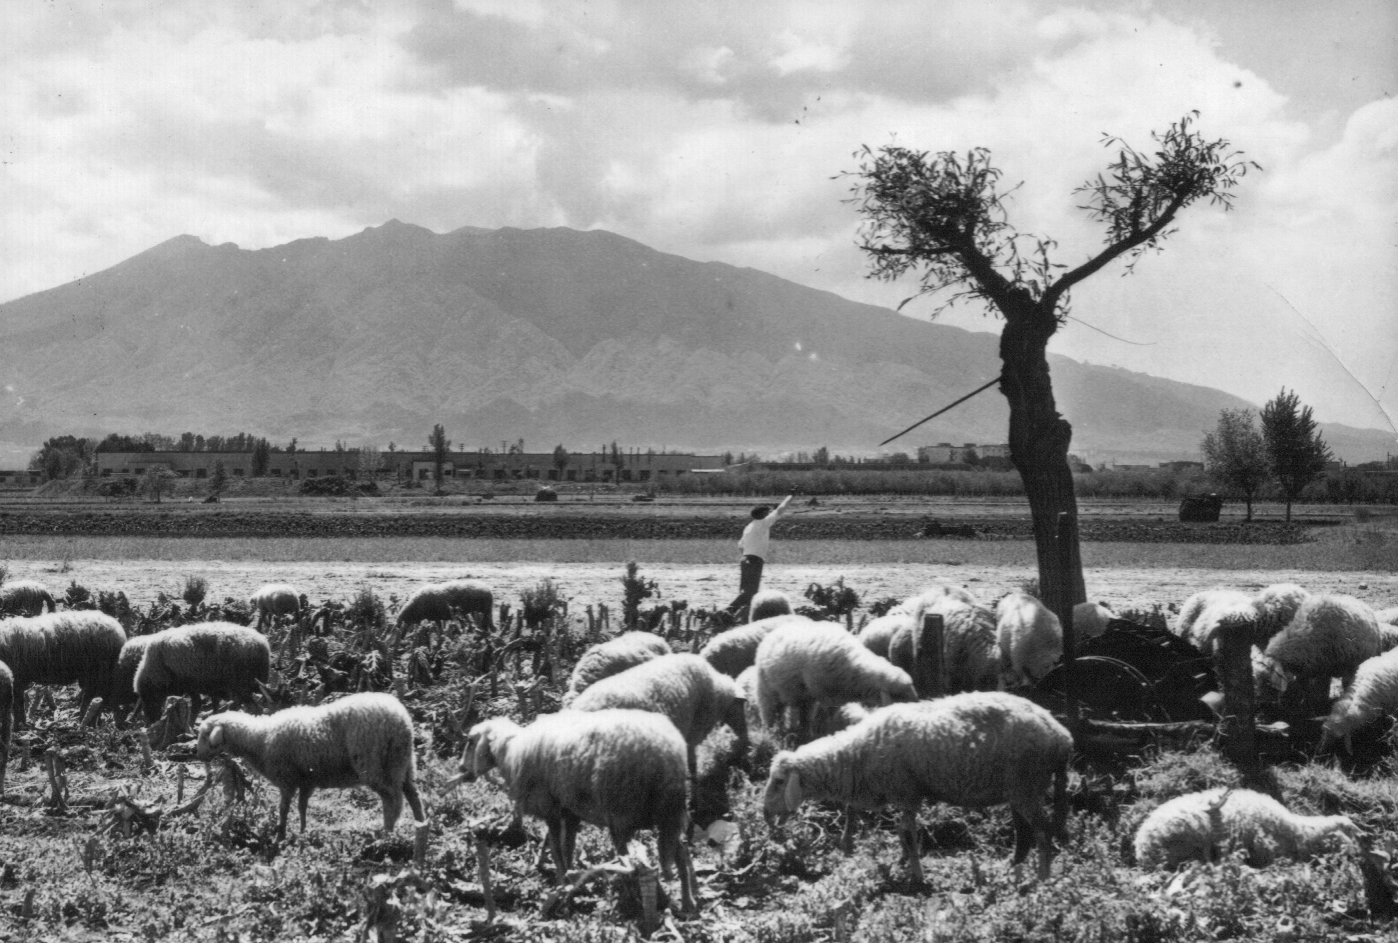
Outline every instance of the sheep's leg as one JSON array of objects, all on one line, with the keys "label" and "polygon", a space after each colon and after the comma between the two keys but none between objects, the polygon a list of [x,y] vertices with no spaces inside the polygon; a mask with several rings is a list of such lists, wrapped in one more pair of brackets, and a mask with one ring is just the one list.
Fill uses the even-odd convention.
[{"label": "sheep's leg", "polygon": [[1015,835],[1015,848],[1013,858],[1013,865],[1018,868],[1025,859],[1034,841],[1034,829],[1029,820],[1016,809],[1012,808],[1011,813],[1013,827]]},{"label": "sheep's leg", "polygon": [[697,887],[690,853],[679,833],[684,830],[682,824],[679,831],[668,829],[658,830],[657,841],[663,877],[669,880],[672,861],[679,878],[681,894],[681,907],[684,912],[692,913],[697,911],[696,901]]},{"label": "sheep's leg", "polygon": [[564,825],[562,849],[563,853],[563,866],[565,872],[572,867],[575,860],[576,850],[576,843],[581,821],[577,816],[564,811],[562,818]]},{"label": "sheep's leg", "polygon": [[697,751],[696,745],[687,743],[687,758],[689,777],[689,801],[687,805],[693,806],[695,813],[699,812],[697,806],[699,793],[698,784]]},{"label": "sheep's leg", "polygon": [[415,823],[422,823],[426,821],[423,809],[413,776],[409,775],[402,785],[402,791],[414,815]]},{"label": "sheep's leg", "polygon": [[917,884],[925,884],[925,876],[920,858],[920,839],[916,817],[916,810],[908,809],[903,811],[900,820],[900,830],[904,837],[904,842],[909,858],[910,879]]},{"label": "sheep's leg", "polygon": [[279,816],[277,832],[277,838],[280,842],[285,838],[287,822],[289,815],[292,798],[296,791],[294,788],[282,789],[280,793]]},{"label": "sheep's leg", "polygon": [[403,794],[397,788],[382,788],[374,787],[373,789],[382,800],[383,808],[384,829],[386,833],[391,833],[401,815],[403,800]]},{"label": "sheep's leg", "polygon": [[841,847],[844,854],[849,855],[853,853],[854,840],[858,825],[858,812],[851,804],[844,807],[845,817],[841,840]]},{"label": "sheep's leg", "polygon": [[564,852],[566,823],[560,815],[546,819],[547,831],[546,841],[554,861],[555,871],[554,883],[560,885],[564,882],[566,871]]},{"label": "sheep's leg", "polygon": [[308,805],[313,791],[313,787],[307,785],[300,788],[298,800],[298,807],[300,832],[304,833],[306,829],[306,820]]},{"label": "sheep's leg", "polygon": [[13,730],[23,729],[27,724],[25,705],[26,705],[27,683],[16,681],[12,688],[13,706]]}]

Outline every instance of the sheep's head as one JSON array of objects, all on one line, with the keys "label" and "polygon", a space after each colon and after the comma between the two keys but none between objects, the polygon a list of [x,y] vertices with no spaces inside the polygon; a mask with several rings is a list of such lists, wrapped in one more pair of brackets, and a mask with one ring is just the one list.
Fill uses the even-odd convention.
[{"label": "sheep's head", "polygon": [[769,825],[774,824],[781,816],[798,811],[803,798],[799,772],[791,764],[793,753],[786,751],[780,753],[773,759],[764,793],[763,805],[764,817]]},{"label": "sheep's head", "polygon": [[1362,845],[1362,831],[1348,816],[1342,815],[1318,817],[1308,846],[1311,853],[1321,853],[1334,851],[1359,849]]},{"label": "sheep's head", "polygon": [[472,782],[499,765],[499,753],[518,729],[517,725],[505,718],[493,718],[477,724],[469,730],[459,766],[459,773],[450,783]]},{"label": "sheep's head", "polygon": [[196,756],[202,760],[207,760],[223,753],[226,747],[225,725],[223,715],[217,714],[205,719],[200,725],[196,747]]}]

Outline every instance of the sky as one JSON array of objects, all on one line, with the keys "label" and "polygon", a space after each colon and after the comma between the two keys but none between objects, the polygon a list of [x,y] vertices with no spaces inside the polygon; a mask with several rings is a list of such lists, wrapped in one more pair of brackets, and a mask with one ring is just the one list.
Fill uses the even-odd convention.
[{"label": "sky", "polygon": [[[1152,136],[1195,109],[1206,137],[1225,138],[1263,169],[1242,180],[1231,212],[1201,204],[1186,209],[1162,253],[1144,257],[1128,277],[1119,263],[1074,289],[1072,315],[1049,350],[1081,360],[1217,387],[1259,404],[1290,388],[1323,420],[1387,429],[1398,417],[1398,11],[1392,0],[913,0],[898,2],[424,0],[399,2],[43,0],[0,9],[0,302],[76,280],[181,233],[258,249],[309,236],[343,237],[394,218],[444,233],[463,226],[605,229],[684,257],[751,267],[859,301],[894,306],[919,293],[915,278],[875,282],[856,243],[860,218],[848,199],[860,148],[898,145],[931,152],[987,146],[1014,191],[1006,207],[1018,230],[1056,239],[1055,261],[1072,267],[1101,250],[1103,238],[1072,191],[1106,167],[1105,134],[1147,151]],[[993,315],[921,295],[902,312],[976,330],[999,331]]]}]

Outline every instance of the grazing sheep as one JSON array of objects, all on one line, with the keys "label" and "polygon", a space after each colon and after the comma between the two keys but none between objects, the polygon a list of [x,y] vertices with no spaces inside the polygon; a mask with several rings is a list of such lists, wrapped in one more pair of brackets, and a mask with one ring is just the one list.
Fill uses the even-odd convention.
[{"label": "grazing sheep", "polygon": [[204,761],[221,753],[246,759],[252,767],[281,791],[277,839],[284,838],[292,797],[297,796],[301,832],[305,831],[307,805],[314,789],[368,787],[382,799],[384,830],[391,833],[399,818],[405,796],[419,825],[426,821],[416,787],[412,720],[407,710],[394,696],[383,693],[356,693],[326,705],[290,707],[270,716],[254,716],[239,712],[215,713],[200,724],[196,753]]},{"label": "grazing sheep", "polygon": [[574,665],[567,692],[563,695],[562,703],[565,708],[580,694],[596,682],[658,657],[673,653],[670,645],[664,638],[649,632],[632,631],[624,633],[609,640],[589,647]]},{"label": "grazing sheep", "polygon": [[122,647],[118,656],[109,705],[113,711],[115,716],[119,710],[132,706],[137,702],[135,683],[136,674],[146,647],[156,635],[131,636]]},{"label": "grazing sheep", "polygon": [[1382,625],[1398,626],[1398,607],[1389,607],[1375,611],[1376,620]]},{"label": "grazing sheep", "polygon": [[490,589],[479,583],[467,580],[455,580],[421,586],[411,595],[397,614],[396,623],[402,627],[425,621],[444,623],[453,618],[455,613],[472,614],[480,617],[483,626],[488,630],[493,629],[493,596]]},{"label": "grazing sheep", "polygon": [[569,704],[569,710],[590,711],[617,708],[644,710],[666,715],[680,732],[687,745],[687,758],[691,776],[697,775],[696,748],[719,723],[728,725],[738,737],[740,756],[747,750],[748,735],[745,713],[745,695],[732,678],[718,672],[702,657],[692,654],[668,654],[642,663],[592,684]]},{"label": "grazing sheep", "polygon": [[1062,628],[1058,618],[1038,599],[1024,592],[1014,591],[999,599],[995,608],[1000,658],[999,663],[1001,678],[1007,687],[1031,685],[1048,673],[1061,659],[1063,652]]},{"label": "grazing sheep", "polygon": [[793,611],[790,600],[785,593],[777,590],[761,590],[754,595],[750,608],[749,622],[752,623],[775,616],[792,614]]},{"label": "grazing sheep", "polygon": [[889,611],[911,614],[921,605],[933,602],[942,597],[951,597],[960,601],[967,605],[977,605],[978,601],[966,589],[939,582],[932,584],[920,592],[909,597]]},{"label": "grazing sheep", "polygon": [[3,795],[11,739],[13,690],[14,685],[12,672],[4,663],[0,661],[0,795]]},{"label": "grazing sheep", "polygon": [[[868,810],[893,805],[903,811],[900,831],[914,881],[924,882],[915,815],[923,800],[973,807],[1009,804],[1016,836],[1015,865],[1019,866],[1037,839],[1040,880],[1047,877],[1053,852],[1052,837],[1064,833],[1067,768],[1073,750],[1072,736],[1048,711],[1021,697],[1001,692],[971,692],[930,701],[884,707],[853,727],[774,757],[764,795],[764,812],[769,816],[796,811],[805,800],[832,800]],[[1055,815],[1046,814],[1042,799],[1052,786]]]},{"label": "grazing sheep", "polygon": [[1323,726],[1321,748],[1328,748],[1335,740],[1342,740],[1349,751],[1353,733],[1375,722],[1382,716],[1398,714],[1398,649],[1393,649],[1368,659],[1358,666],[1353,681],[1346,686],[1340,698],[1336,700]]},{"label": "grazing sheep", "polygon": [[1269,639],[1293,620],[1301,605],[1311,598],[1311,594],[1301,586],[1293,583],[1282,583],[1269,586],[1260,591],[1254,598],[1254,605],[1258,614],[1258,624],[1255,637],[1258,645],[1265,645],[1264,639]]},{"label": "grazing sheep", "polygon": [[224,622],[206,622],[167,629],[150,636],[137,668],[134,688],[141,701],[148,723],[154,723],[159,717],[166,698],[172,695],[190,695],[194,716],[200,712],[200,695],[209,695],[213,710],[219,698],[247,701],[258,689],[258,682],[266,683],[270,675],[270,647],[265,637],[252,628]]},{"label": "grazing sheep", "polygon": [[1189,597],[1182,606],[1173,630],[1174,634],[1206,654],[1212,653],[1216,634],[1221,625],[1246,624],[1256,625],[1258,614],[1253,597],[1239,591],[1224,589],[1213,589],[1197,593]]},{"label": "grazing sheep", "polygon": [[125,629],[114,619],[95,609],[49,613],[33,617],[19,617],[0,621],[0,660],[8,665],[13,675],[13,708],[16,724],[24,725],[24,699],[28,684],[64,685],[77,682],[80,689],[79,717],[83,715],[94,696],[110,701],[119,652],[126,641]]},{"label": "grazing sheep", "polygon": [[0,586],[0,616],[18,616],[33,617],[45,612],[56,612],[55,600],[47,588],[37,581],[27,580],[17,580]]},{"label": "grazing sheep", "polygon": [[1350,595],[1315,595],[1303,602],[1290,622],[1270,639],[1265,649],[1266,654],[1299,680],[1342,677],[1347,685],[1352,682],[1357,668],[1365,660],[1381,653],[1382,645],[1380,631],[1373,612],[1367,605]]},{"label": "grazing sheep", "polygon": [[1105,603],[1082,602],[1073,606],[1073,627],[1075,639],[1084,640],[1099,637],[1106,631],[1110,622],[1117,617]]},{"label": "grazing sheep", "polygon": [[254,592],[250,599],[250,603],[255,615],[254,626],[263,631],[280,616],[287,615],[297,618],[301,612],[301,595],[295,587],[287,584],[269,584],[263,585]]},{"label": "grazing sheep", "polygon": [[812,711],[819,708],[831,709],[848,700],[886,705],[894,701],[916,701],[917,695],[909,674],[869,651],[845,629],[832,623],[814,623],[810,625],[788,624],[776,628],[760,644],[756,653],[758,707],[764,728],[772,731],[785,708],[794,708],[798,715],[796,729],[808,737],[813,723]]},{"label": "grazing sheep", "polygon": [[1358,829],[1347,816],[1309,816],[1292,813],[1270,796],[1249,790],[1222,787],[1175,797],[1151,812],[1138,828],[1134,841],[1136,861],[1142,869],[1173,868],[1188,860],[1211,862],[1236,847],[1245,850],[1250,865],[1261,867],[1283,858],[1305,859],[1340,847],[1346,839],[1358,840]]},{"label": "grazing sheep", "polygon": [[548,827],[548,844],[556,866],[555,881],[561,884],[573,860],[578,826],[585,821],[607,829],[618,854],[625,854],[632,837],[642,828],[655,828],[663,873],[669,878],[673,866],[678,865],[683,908],[692,911],[695,907],[695,880],[688,853],[681,840],[686,821],[686,749],[683,737],[666,717],[646,711],[613,709],[593,712],[568,711],[540,717],[525,729],[503,716],[480,722],[469,731],[459,778],[468,782],[498,767],[517,812],[543,819]]},{"label": "grazing sheep", "polygon": [[1380,647],[1385,652],[1393,649],[1398,646],[1398,625],[1390,622],[1378,621],[1378,628],[1380,636]]},{"label": "grazing sheep", "polygon": [[788,624],[801,625],[815,625],[814,621],[804,616],[788,614],[769,617],[717,634],[698,653],[703,657],[718,671],[730,677],[736,677],[754,664],[758,646],[777,627]]},{"label": "grazing sheep", "polygon": [[998,655],[995,617],[990,611],[974,603],[967,603],[962,596],[951,594],[925,594],[913,611],[894,611],[868,623],[859,634],[859,642],[912,675],[915,661],[914,643],[925,616],[932,613],[943,618],[943,649],[949,693],[995,689],[998,676]]}]

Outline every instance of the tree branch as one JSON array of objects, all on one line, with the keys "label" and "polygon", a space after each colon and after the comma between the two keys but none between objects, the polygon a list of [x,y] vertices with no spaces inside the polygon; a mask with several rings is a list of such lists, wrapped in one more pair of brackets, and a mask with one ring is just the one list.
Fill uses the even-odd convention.
[{"label": "tree branch", "polygon": [[1172,222],[1177,212],[1186,202],[1185,195],[1176,195],[1158,219],[1148,227],[1127,239],[1109,246],[1100,253],[1077,268],[1066,273],[1051,285],[1045,292],[1043,300],[1050,310],[1055,310],[1059,300],[1072,286],[1086,279],[1120,256],[1151,241]]}]

